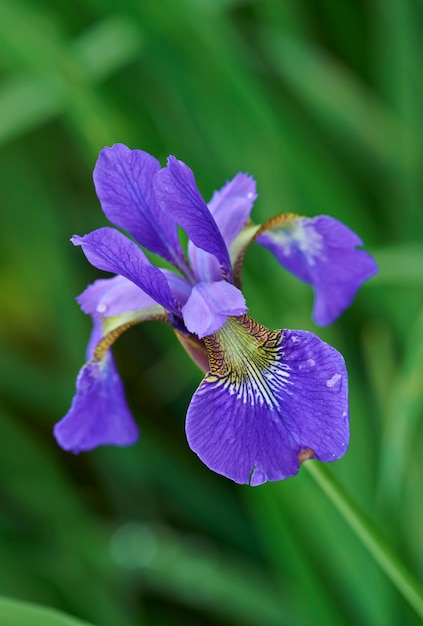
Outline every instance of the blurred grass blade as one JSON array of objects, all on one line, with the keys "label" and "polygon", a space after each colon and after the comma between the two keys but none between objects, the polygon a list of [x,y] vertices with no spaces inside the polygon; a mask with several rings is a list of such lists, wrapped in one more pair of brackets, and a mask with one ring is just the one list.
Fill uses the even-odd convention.
[{"label": "blurred grass blade", "polygon": [[[1,415],[2,435],[7,443],[0,458],[0,470],[1,474],[0,485],[3,492],[17,502],[27,517],[42,522],[52,500],[56,503],[49,511],[50,536],[58,536],[69,524],[76,528],[87,523],[87,515],[82,506],[77,488],[73,485],[57,460],[54,449],[43,444],[26,426],[24,420],[18,421],[2,410]],[[47,483],[49,487],[48,492],[44,488]]]},{"label": "blurred grass blade", "polygon": [[105,19],[93,25],[90,29],[83,32],[70,46],[71,57],[73,61],[90,83],[96,83],[105,79],[111,74],[119,70],[138,55],[142,44],[141,32],[138,26],[128,18],[115,16]]},{"label": "blurred grass blade", "polygon": [[376,248],[370,250],[377,262],[379,267],[379,272],[372,279],[370,283],[364,283],[370,286],[377,285],[408,286],[420,288],[423,284],[423,245],[420,243],[412,243],[408,242],[387,247]]},{"label": "blurred grass blade", "polygon": [[266,29],[263,38],[275,66],[282,76],[295,91],[301,100],[324,125],[329,132],[336,136],[340,134],[349,145],[355,145],[358,152],[372,158],[376,158],[383,163],[398,164],[396,148],[400,131],[400,123],[384,104],[347,68],[329,57],[327,53],[304,40],[296,40],[290,37],[282,36],[277,32]]},{"label": "blurred grass blade", "polygon": [[305,466],[317,483],[323,490],[346,521],[394,585],[421,618],[423,619],[423,589],[411,573],[373,523],[351,498],[327,467],[318,461],[308,461]]},{"label": "blurred grass blade", "polygon": [[421,78],[421,61],[423,53],[421,25],[421,15],[414,0],[379,0],[372,5],[374,26],[375,64],[379,85],[393,110],[401,121],[402,131],[395,146],[398,156],[399,166],[395,176],[387,182],[385,193],[386,201],[396,208],[401,207],[402,225],[405,233],[412,238],[423,228],[423,213],[421,209],[423,156],[421,132],[422,124],[422,106],[423,90]]},{"label": "blurred grass blade", "polygon": [[16,600],[5,598],[0,598],[0,624],[3,626],[90,626],[87,622],[79,620],[52,609],[47,608]]},{"label": "blurred grass blade", "polygon": [[50,70],[55,71],[61,62],[63,37],[59,22],[54,13],[46,7],[43,12],[25,0],[0,0],[0,53],[10,65],[14,66],[19,70],[23,68]]},{"label": "blurred grass blade", "polygon": [[[112,135],[108,136],[111,114],[103,101],[99,101],[90,92],[91,86],[99,83],[137,57],[141,44],[140,30],[126,17],[111,17],[100,21],[84,32],[70,45],[69,50],[58,48],[53,55],[56,61],[46,73],[44,65],[41,72],[34,63],[32,54],[18,61],[18,72],[4,82],[0,90],[0,145],[32,130],[63,113],[70,111],[71,119],[74,119],[82,135],[88,137],[88,144],[106,143],[112,141]],[[7,23],[3,23],[3,30],[9,29]],[[92,137],[106,137],[97,141]],[[43,40],[43,33],[37,34]],[[92,151],[97,153],[97,145]]]},{"label": "blurred grass blade", "polygon": [[418,421],[423,415],[423,390],[422,383],[423,361],[423,308],[416,322],[410,329],[405,348],[404,361],[398,372],[397,378],[392,387],[387,403],[388,414],[385,434],[381,452],[379,491],[378,495],[381,507],[388,505],[390,511],[397,511],[400,506],[401,493],[407,470],[407,462],[412,452],[413,442],[417,427]]},{"label": "blurred grass blade", "polygon": [[389,397],[387,397],[387,391],[390,387],[395,375],[397,364],[397,356],[394,335],[390,326],[382,319],[370,320],[363,325],[360,343],[364,358],[366,368],[366,372],[369,378],[370,386],[376,399],[378,410],[378,425],[382,430],[385,417],[386,410],[389,405]]},{"label": "blurred grass blade", "polygon": [[29,132],[58,115],[65,108],[65,90],[63,85],[58,82],[54,83],[51,79],[28,74],[15,75],[10,79],[4,82],[0,89],[0,146],[5,143]]},{"label": "blurred grass blade", "polygon": [[[313,559],[313,552],[308,541],[308,537],[302,537],[297,521],[292,519],[292,512],[289,505],[289,494],[278,486],[269,484],[257,490],[251,490],[244,495],[258,529],[264,551],[283,587],[296,608],[296,623],[303,625],[310,624],[313,616],[319,616],[319,622],[328,626],[339,624],[342,620],[343,612],[338,603],[333,602],[332,593]],[[285,507],[285,513],[281,516],[281,505]],[[301,491],[296,490],[296,494],[301,500]]]},{"label": "blurred grass blade", "polygon": [[140,576],[144,584],[164,594],[169,594],[198,609],[205,610],[226,619],[235,619],[245,625],[282,626],[291,624],[289,600],[274,583],[271,578],[263,574],[259,569],[248,563],[216,551],[212,544],[197,536],[178,536],[164,528],[137,524],[127,524],[116,531],[111,542],[111,551],[116,563]]},{"label": "blurred grass blade", "polygon": [[[37,367],[38,363],[31,363],[28,358],[24,358],[12,350],[0,349],[0,394],[9,401],[19,403],[28,413],[33,414],[38,411],[42,415],[47,405],[52,414],[61,415],[64,403],[72,392],[69,382],[69,369],[63,375]],[[25,381],[25,394],[22,394],[22,381]],[[54,380],[54,394],[51,390],[52,379]],[[82,352],[79,360],[83,358]]]}]

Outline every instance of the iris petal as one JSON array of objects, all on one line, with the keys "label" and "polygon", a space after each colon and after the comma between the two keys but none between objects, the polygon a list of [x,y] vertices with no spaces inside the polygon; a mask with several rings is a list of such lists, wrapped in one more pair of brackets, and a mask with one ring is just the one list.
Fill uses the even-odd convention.
[{"label": "iris petal", "polygon": [[164,275],[157,267],[153,266],[139,247],[132,241],[114,228],[104,227],[82,237],[75,235],[72,239],[73,245],[80,245],[90,263],[101,270],[121,275],[134,283],[156,302],[171,312],[178,313],[179,309]]},{"label": "iris petal", "polygon": [[215,256],[219,263],[223,273],[223,277],[231,281],[232,271],[227,248],[219,229],[197,187],[193,173],[187,165],[173,157],[169,157],[167,167],[158,172],[154,178],[154,187],[157,198],[165,214],[171,216],[186,232],[190,240],[198,247]]},{"label": "iris petal", "polygon": [[215,333],[220,327],[224,325],[229,316],[238,316],[244,314],[247,309],[244,296],[241,291],[231,284],[224,281],[210,283],[197,283],[193,288],[190,297],[182,309],[183,318],[186,327],[191,333],[195,333],[200,339],[208,335]]},{"label": "iris petal", "polygon": [[111,278],[97,280],[86,288],[77,298],[83,312],[92,315],[100,315],[105,317],[109,317],[122,314],[131,311],[135,311],[143,308],[157,305],[155,301],[131,281],[121,276],[116,276]]},{"label": "iris petal", "polygon": [[125,446],[133,444],[138,438],[138,429],[127,405],[121,380],[118,374],[111,354],[107,353],[102,361],[91,361],[85,364],[78,375],[76,386],[76,393],[68,414],[54,427],[54,434],[58,443],[63,449],[75,452],[90,450],[100,445],[110,445]]},{"label": "iris petal", "polygon": [[55,425],[54,434],[58,443],[63,449],[72,451],[76,453],[92,449],[100,445],[111,445],[124,446],[133,444],[139,437],[138,428],[135,423],[126,401],[123,386],[110,351],[106,352],[101,360],[92,358],[95,348],[102,336],[102,325],[100,319],[94,319],[94,324],[88,345],[87,354],[88,362],[83,366],[78,375],[76,385],[76,392],[70,409],[64,418]]},{"label": "iris petal", "polygon": [[210,370],[194,395],[188,410],[186,428],[189,445],[209,468],[239,483],[257,485],[267,481],[279,480],[296,474],[302,461],[311,457],[324,461],[334,461],[346,452],[349,437],[347,375],[343,358],[337,351],[311,333],[304,331],[271,331],[253,321],[247,315],[239,318],[229,318],[227,324],[215,335],[204,340],[209,351]]},{"label": "iris petal", "polygon": [[[242,230],[247,222],[254,202],[257,196],[255,182],[253,178],[243,173],[238,173],[232,180],[226,183],[222,189],[216,191],[208,204],[208,208],[212,215],[221,233],[225,243],[228,248]],[[212,282],[221,278],[221,270],[215,257],[196,246],[190,241],[188,245],[188,255],[196,277],[199,280]]]},{"label": "iris petal", "polygon": [[214,218],[228,248],[229,247],[248,221],[254,201],[257,197],[255,180],[250,176],[244,173],[238,173],[232,180],[228,182],[218,191],[214,192],[212,198],[208,204],[209,209]]},{"label": "iris petal", "polygon": [[161,256],[181,269],[185,268],[184,256],[178,240],[176,223],[169,215],[165,215],[156,200],[153,189],[153,177],[160,169],[160,164],[158,160],[149,154],[141,150],[131,150],[123,144],[116,144],[111,147],[106,147],[101,151],[95,167],[93,176],[96,191],[106,217],[115,225],[129,232],[138,242],[149,250]]},{"label": "iris petal", "polygon": [[371,255],[356,247],[363,245],[359,237],[347,227],[336,219],[326,216],[320,216],[315,218],[298,218],[282,222],[279,226],[277,219],[273,220],[273,227],[257,237],[257,242],[269,249],[283,266],[303,281],[313,285],[315,296],[313,318],[316,323],[323,326],[331,323],[350,305],[362,283],[376,273],[378,268]]},{"label": "iris petal", "polygon": [[191,285],[183,278],[174,272],[170,270],[166,269],[161,269],[161,271],[166,278],[170,289],[174,298],[178,304],[183,305],[187,300],[190,294],[191,290]]}]

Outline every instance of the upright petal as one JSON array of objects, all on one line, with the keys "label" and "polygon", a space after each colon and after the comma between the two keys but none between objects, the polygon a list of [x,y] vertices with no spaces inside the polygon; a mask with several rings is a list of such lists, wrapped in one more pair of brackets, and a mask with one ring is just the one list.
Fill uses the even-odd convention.
[{"label": "upright petal", "polygon": [[169,157],[167,167],[158,172],[154,179],[154,187],[157,199],[164,212],[177,222],[186,232],[190,240],[198,247],[215,256],[219,263],[225,278],[231,281],[232,271],[227,248],[223,238],[204,200],[199,192],[191,169],[182,162],[173,157]]},{"label": "upright petal", "polygon": [[233,285],[225,281],[218,281],[220,282],[208,283],[201,282],[195,285],[188,300],[182,309],[183,318],[186,327],[191,333],[195,333],[200,339],[206,336],[214,333],[225,324],[228,316],[236,316],[243,315],[247,310],[245,299],[241,291]]},{"label": "upright petal", "polygon": [[165,276],[157,267],[153,266],[139,247],[131,240],[115,229],[104,227],[82,237],[75,235],[72,239],[73,245],[80,245],[90,263],[99,269],[123,276],[134,283],[156,302],[169,311],[177,314],[180,309],[173,296]]},{"label": "upright petal", "polygon": [[323,326],[332,323],[352,302],[361,284],[375,274],[378,268],[371,255],[356,247],[364,245],[361,239],[352,231],[336,219],[326,216],[320,216],[315,218],[297,218],[282,221],[279,225],[277,218],[269,223],[269,230],[258,236],[257,242],[269,249],[283,266],[303,281],[313,285],[315,296],[313,318],[316,323]]},{"label": "upright petal", "polygon": [[76,386],[76,393],[69,411],[66,415],[54,428],[54,434],[58,443],[63,449],[72,451],[76,453],[92,449],[100,445],[110,445],[125,446],[133,444],[138,438],[138,429],[127,405],[121,380],[118,374],[111,354],[107,352],[102,360],[92,360],[85,364],[78,375]]},{"label": "upright petal", "polygon": [[164,214],[156,200],[153,189],[153,177],[161,168],[159,161],[149,154],[141,150],[131,150],[123,144],[115,144],[111,148],[107,147],[101,151],[95,167],[93,176],[96,191],[106,217],[115,225],[129,232],[138,242],[149,250],[161,256],[183,270],[186,266],[183,252],[179,244],[176,223],[171,216]]},{"label": "upright petal", "polygon": [[209,209],[214,218],[228,248],[247,223],[254,202],[257,197],[255,180],[250,176],[244,173],[238,173],[232,180],[228,182],[218,191],[215,191],[208,205]]},{"label": "upright petal", "polygon": [[186,428],[189,445],[209,468],[239,483],[256,485],[269,481],[276,481],[296,474],[302,461],[308,458],[315,458],[322,461],[334,461],[345,453],[349,441],[347,375],[343,358],[337,351],[311,333],[304,331],[271,331],[246,316],[238,318],[229,318],[224,327],[214,335],[204,340],[209,353],[210,370],[194,395],[188,410]]},{"label": "upright petal", "polygon": [[[253,178],[243,173],[238,173],[231,181],[227,182],[221,190],[215,192],[207,207],[213,216],[225,242],[228,248],[243,229],[249,218],[252,206],[257,196],[255,182]],[[188,245],[188,253],[191,265],[197,280],[209,282],[219,280],[221,273],[219,265],[215,257],[195,245],[190,241]]]},{"label": "upright petal", "polygon": [[194,245],[190,240],[188,243],[188,257],[196,280],[200,282],[213,282],[221,280],[222,276],[222,270],[220,265],[215,256]]}]

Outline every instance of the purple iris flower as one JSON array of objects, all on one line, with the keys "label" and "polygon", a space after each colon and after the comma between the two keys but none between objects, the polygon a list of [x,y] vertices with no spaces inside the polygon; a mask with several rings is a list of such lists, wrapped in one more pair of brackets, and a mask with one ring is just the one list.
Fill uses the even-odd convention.
[{"label": "purple iris flower", "polygon": [[[358,236],[337,220],[327,216],[308,218],[285,213],[259,226],[249,220],[256,194],[255,181],[248,175],[239,173],[206,203],[197,188],[192,170],[182,162],[170,156],[165,168],[150,154],[118,144],[101,152],[94,171],[95,188],[105,215],[114,225],[128,232],[131,238],[108,226],[71,240],[81,246],[89,262],[98,269],[115,274],[113,278],[99,279],[78,297],[82,310],[94,319],[86,363],[78,375],[74,400],[68,413],[54,428],[56,439],[63,448],[77,453],[103,444],[128,445],[136,440],[139,433],[128,407],[110,349],[114,341],[127,329],[141,321],[156,320],[172,325],[176,336],[206,375],[189,404],[186,423],[187,442],[209,468],[237,482],[255,485],[296,475],[301,463],[310,458],[331,462],[346,453],[349,437],[348,384],[344,360],[340,353],[312,333],[299,330],[270,330],[250,318],[241,288],[242,265],[247,248],[255,241],[270,250],[284,267],[314,288],[315,300],[313,315],[317,325],[331,324],[352,301],[359,286],[378,270],[372,257],[358,246],[363,245]],[[155,267],[147,258],[140,246],[163,257],[176,271]],[[189,240],[186,254],[178,240],[178,225],[185,230]]]}]

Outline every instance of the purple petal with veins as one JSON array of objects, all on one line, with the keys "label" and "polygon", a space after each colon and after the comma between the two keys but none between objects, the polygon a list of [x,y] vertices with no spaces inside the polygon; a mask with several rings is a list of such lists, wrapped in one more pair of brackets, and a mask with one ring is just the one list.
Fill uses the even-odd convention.
[{"label": "purple petal with veins", "polygon": [[[221,233],[225,243],[228,248],[236,237],[242,230],[247,222],[254,202],[257,196],[255,183],[254,179],[246,174],[238,173],[231,181],[227,182],[221,190],[215,192],[207,205]],[[209,282],[216,281],[221,278],[221,269],[215,256],[197,247],[190,241],[188,245],[188,255],[197,280]]]},{"label": "purple petal with veins", "polygon": [[284,222],[259,236],[257,242],[270,250],[283,266],[299,278],[313,286],[315,294],[313,317],[315,323],[323,326],[332,323],[352,302],[361,284],[375,274],[378,268],[372,256],[356,246],[363,246],[361,239],[352,231],[336,219],[326,216],[320,216],[312,219],[299,218]]},{"label": "purple petal with veins", "polygon": [[89,262],[99,269],[123,276],[134,283],[157,303],[162,305],[167,310],[177,314],[179,311],[179,307],[174,298],[167,281],[160,269],[152,265],[140,248],[132,241],[115,229],[104,227],[82,237],[76,235],[71,239],[75,246],[80,244]]},{"label": "purple petal with veins", "polygon": [[111,147],[106,147],[101,151],[95,167],[93,177],[97,194],[106,217],[114,224],[130,233],[138,242],[149,250],[161,256],[183,271],[186,267],[186,262],[179,243],[176,223],[169,215],[165,215],[157,202],[153,189],[153,177],[161,168],[159,161],[149,154],[141,150],[131,150],[123,144],[116,144]]},{"label": "purple petal with veins", "polygon": [[90,450],[100,445],[109,445],[126,446],[135,443],[139,435],[138,428],[133,418],[126,401],[123,386],[115,365],[112,354],[109,350],[101,360],[92,359],[93,352],[101,336],[101,324],[99,320],[94,320],[94,325],[88,346],[87,362],[79,372],[76,383],[76,392],[70,409],[64,418],[55,425],[54,434],[58,443],[63,449],[78,453],[82,451]]},{"label": "purple petal with veins", "polygon": [[163,211],[178,223],[186,232],[190,240],[198,247],[215,256],[220,265],[224,277],[230,280],[233,276],[227,248],[218,227],[197,187],[193,173],[187,165],[173,157],[169,157],[167,167],[158,172],[154,178],[154,187],[156,196]]},{"label": "purple petal with veins", "polygon": [[98,315],[109,317],[155,305],[155,301],[131,281],[121,276],[114,276],[116,277],[105,279],[99,279],[85,289],[77,298],[83,312],[94,316]]},{"label": "purple petal with veins", "polygon": [[193,288],[190,297],[182,309],[182,313],[185,325],[188,330],[201,338],[214,333],[224,324],[229,316],[238,316],[244,314],[247,309],[244,296],[240,290],[233,285],[224,281],[210,283],[197,283]]},{"label": "purple petal with veins", "polygon": [[209,468],[239,483],[257,485],[267,481],[280,480],[296,474],[303,459],[314,458],[323,461],[334,461],[346,452],[349,440],[347,374],[342,356],[334,349],[311,333],[304,331],[270,331],[244,315],[241,319],[229,318],[228,322],[214,337],[205,338],[211,369],[195,393],[188,410],[186,428],[189,445]]},{"label": "purple petal with veins", "polygon": [[133,444],[138,438],[138,429],[127,405],[122,384],[111,355],[107,354],[103,361],[91,361],[85,364],[78,375],[76,386],[76,393],[69,411],[65,417],[54,426],[54,434],[58,443],[63,449],[72,451],[76,453],[92,449],[100,445],[108,445],[125,446]]}]

